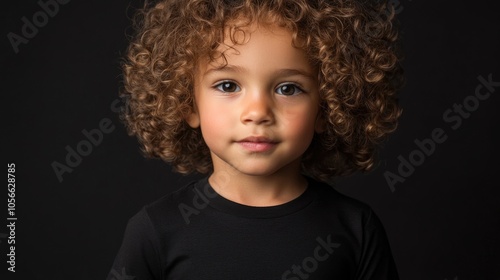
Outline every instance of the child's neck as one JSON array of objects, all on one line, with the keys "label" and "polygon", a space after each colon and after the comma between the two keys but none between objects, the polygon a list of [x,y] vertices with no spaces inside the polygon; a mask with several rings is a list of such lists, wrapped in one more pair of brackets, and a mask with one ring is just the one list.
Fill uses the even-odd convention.
[{"label": "child's neck", "polygon": [[290,201],[301,195],[307,187],[307,179],[296,170],[296,172],[288,172],[291,170],[282,170],[270,175],[262,176],[247,175],[233,170],[215,170],[213,174],[209,177],[209,182],[216,192],[223,197],[234,202],[245,205],[262,207],[267,206],[276,206]]}]

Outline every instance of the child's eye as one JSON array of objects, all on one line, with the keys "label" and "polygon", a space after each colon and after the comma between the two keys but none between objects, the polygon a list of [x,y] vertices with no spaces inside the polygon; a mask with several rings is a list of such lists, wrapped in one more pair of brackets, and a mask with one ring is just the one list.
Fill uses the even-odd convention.
[{"label": "child's eye", "polygon": [[241,90],[240,88],[236,83],[228,81],[223,81],[223,82],[216,84],[214,87],[220,91],[225,92],[237,92]]},{"label": "child's eye", "polygon": [[303,92],[303,91],[301,88],[294,84],[288,83],[284,84],[282,84],[277,87],[276,92],[281,95],[289,96],[296,95]]}]

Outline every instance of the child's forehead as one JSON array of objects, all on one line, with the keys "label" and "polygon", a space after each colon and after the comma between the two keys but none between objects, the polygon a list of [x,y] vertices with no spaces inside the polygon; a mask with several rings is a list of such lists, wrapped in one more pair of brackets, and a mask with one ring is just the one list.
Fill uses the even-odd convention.
[{"label": "child's forehead", "polygon": [[272,64],[285,69],[302,69],[302,72],[315,73],[314,68],[305,50],[294,46],[293,41],[293,34],[287,29],[277,25],[264,25],[257,23],[253,23],[242,27],[234,27],[232,32],[230,25],[228,25],[223,43],[219,44],[213,55],[204,58],[200,61],[198,73],[203,75],[206,71],[225,68],[239,70],[233,72],[246,72],[240,70],[259,63],[259,69],[266,69],[271,67],[267,64]]},{"label": "child's forehead", "polygon": [[[256,33],[264,34],[269,38],[281,38],[281,43],[284,47],[288,47],[292,46],[301,52],[307,53],[303,38],[298,35],[286,22],[282,15],[277,15],[271,11],[267,11],[257,15],[253,14],[249,16],[242,13],[228,17],[224,23],[219,25],[217,24],[212,26],[211,30],[206,30],[207,33],[218,34],[215,36],[209,36],[205,38],[211,41],[209,48],[198,50],[197,60],[197,64],[198,71],[208,66],[211,68],[221,68],[227,66],[227,55],[238,55],[241,51],[241,47],[248,43]],[[263,44],[263,48],[269,47]]]},{"label": "child's forehead", "polygon": [[280,21],[270,19],[267,17],[251,19],[243,16],[241,16],[234,19],[228,20],[221,29],[219,34],[222,34],[213,45],[214,47],[211,51],[219,54],[234,51],[237,46],[247,44],[255,34],[264,34],[269,38],[280,38],[283,45],[297,47],[295,48],[305,50],[303,38]]},{"label": "child's forehead", "polygon": [[234,46],[247,44],[253,36],[254,38],[256,34],[263,34],[270,38],[281,38],[283,44],[288,45],[293,42],[287,39],[292,38],[292,32],[289,30],[277,24],[264,22],[254,21],[244,25],[240,24],[243,22],[236,21],[234,22],[230,22],[224,27],[223,34],[222,43],[218,45],[218,50],[230,50]]}]

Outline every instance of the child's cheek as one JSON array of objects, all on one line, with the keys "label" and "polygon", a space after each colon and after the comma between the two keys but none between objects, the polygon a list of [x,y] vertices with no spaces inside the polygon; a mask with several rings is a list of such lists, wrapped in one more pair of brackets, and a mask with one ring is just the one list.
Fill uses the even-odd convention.
[{"label": "child's cheek", "polygon": [[295,138],[303,138],[307,139],[312,138],[312,137],[314,133],[314,123],[311,121],[305,119],[306,117],[304,118],[296,118],[288,120],[288,123],[287,123],[283,126],[287,128],[284,131],[285,134]]},{"label": "child's cheek", "polygon": [[294,107],[289,107],[282,110],[282,115],[281,119],[284,127],[286,127],[291,131],[297,132],[299,131],[306,132],[314,130],[314,125],[317,113],[317,110],[312,106],[298,106]]},{"label": "child's cheek", "polygon": [[208,143],[218,139],[220,140],[232,130],[232,122],[231,120],[235,118],[234,113],[232,115],[231,109],[227,106],[223,106],[220,104],[213,104],[216,106],[210,106],[206,107],[204,111],[200,113],[201,128],[204,139]]}]

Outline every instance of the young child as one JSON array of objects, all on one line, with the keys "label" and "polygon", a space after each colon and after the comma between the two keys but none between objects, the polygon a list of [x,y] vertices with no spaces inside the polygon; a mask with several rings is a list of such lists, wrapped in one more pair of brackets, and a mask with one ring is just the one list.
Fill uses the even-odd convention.
[{"label": "young child", "polygon": [[379,143],[395,128],[400,112],[395,94],[399,87],[402,72],[395,46],[397,35],[392,23],[394,12],[384,3],[350,0],[164,0],[141,10],[138,33],[129,48],[124,66],[124,83],[130,109],[124,116],[130,132],[138,137],[146,155],[160,158],[168,162],[180,173],[197,172],[208,175],[203,179],[189,184],[145,207],[131,218],[108,279],[229,279],[294,279],[399,279],[383,225],[369,206],[339,193],[326,183],[334,177],[371,169],[374,165],[374,154]]}]

